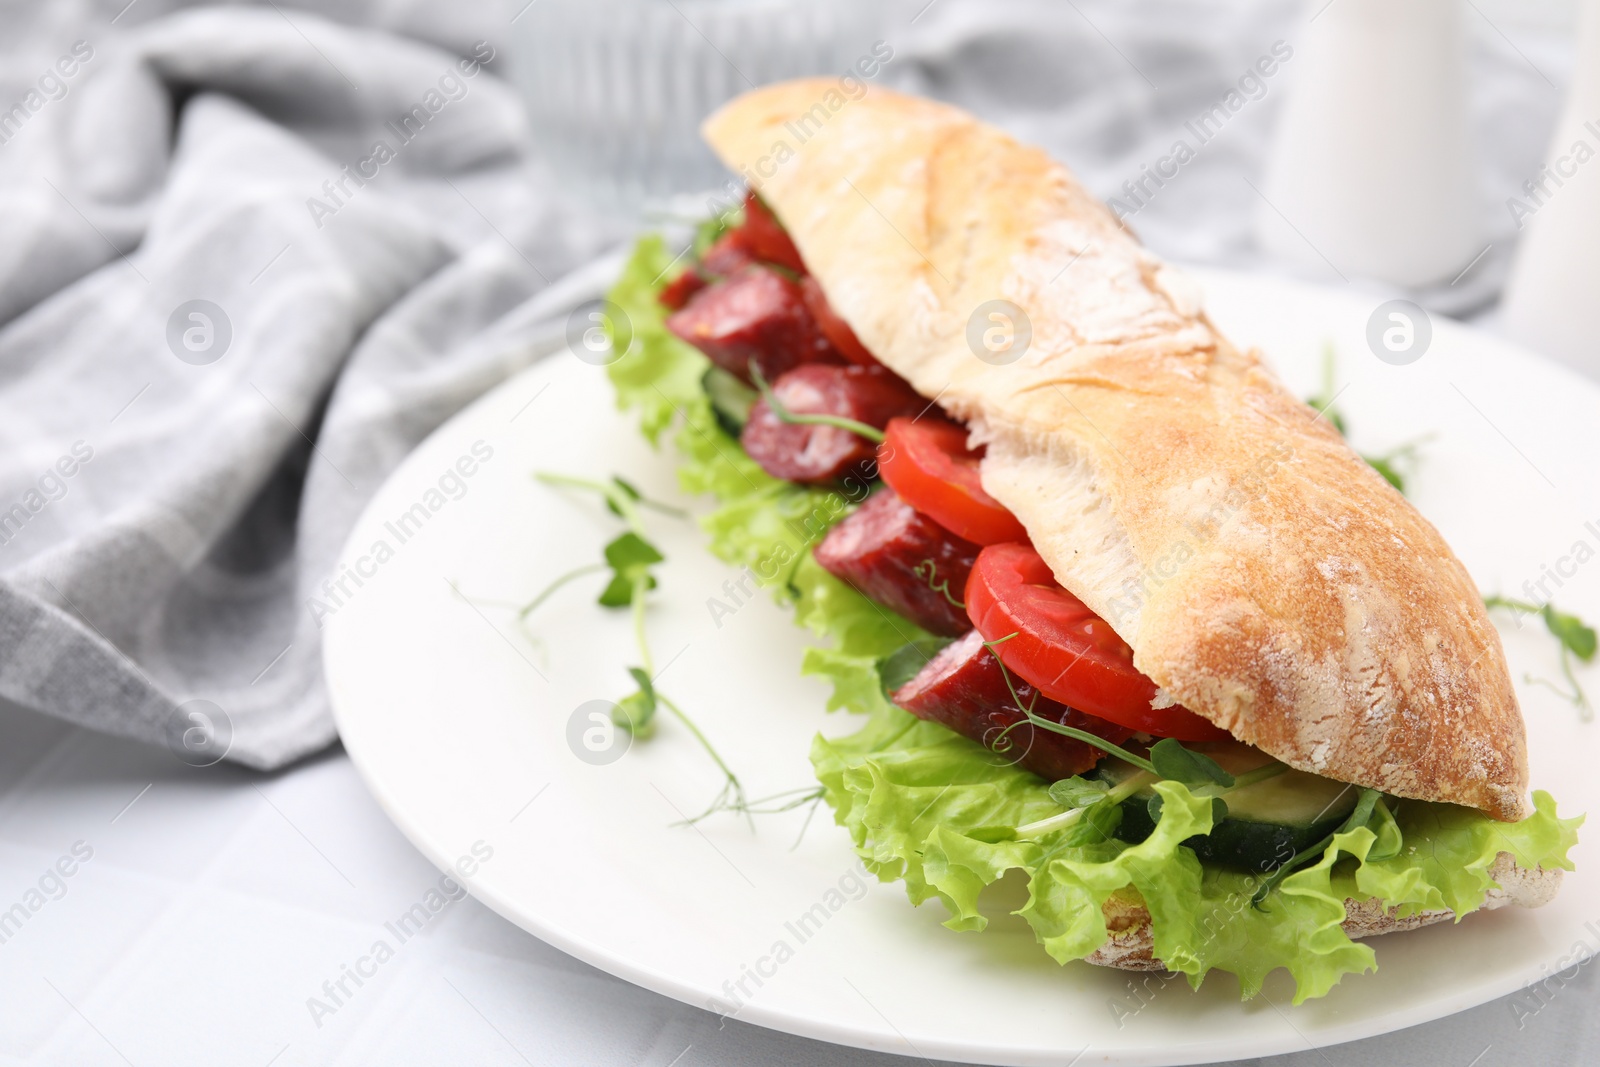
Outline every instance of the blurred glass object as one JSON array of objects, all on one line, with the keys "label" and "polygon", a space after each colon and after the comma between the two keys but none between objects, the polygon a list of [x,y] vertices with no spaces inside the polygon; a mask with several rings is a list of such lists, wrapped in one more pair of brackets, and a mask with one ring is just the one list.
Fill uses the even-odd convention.
[{"label": "blurred glass object", "polygon": [[1594,378],[1600,379],[1600,342],[1597,338],[1593,312],[1600,270],[1600,60],[1600,0],[1585,0],[1579,23],[1576,69],[1563,113],[1544,163],[1505,204],[1521,235],[1504,301],[1504,328],[1511,337],[1559,359]]},{"label": "blurred glass object", "polygon": [[515,19],[510,73],[526,100],[537,151],[570,187],[603,208],[632,218],[668,213],[688,195],[720,186],[727,173],[699,138],[698,124],[724,102],[759,85],[807,75],[842,75],[871,50],[882,24],[883,0],[538,0]]}]

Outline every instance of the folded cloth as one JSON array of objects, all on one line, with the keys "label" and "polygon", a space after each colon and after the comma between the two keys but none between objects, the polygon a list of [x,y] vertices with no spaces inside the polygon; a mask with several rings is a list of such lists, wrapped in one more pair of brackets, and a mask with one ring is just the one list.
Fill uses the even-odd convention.
[{"label": "folded cloth", "polygon": [[373,31],[344,28],[299,11],[199,9],[117,33],[63,40],[3,84],[0,108],[0,474],[0,697],[76,723],[167,745],[200,763],[223,755],[260,769],[278,766],[333,740],[314,600],[364,502],[413,445],[472,398],[558,342],[580,286],[550,285],[612,237],[563,208],[529,157],[519,101],[496,76],[505,42],[475,41],[459,55]]}]

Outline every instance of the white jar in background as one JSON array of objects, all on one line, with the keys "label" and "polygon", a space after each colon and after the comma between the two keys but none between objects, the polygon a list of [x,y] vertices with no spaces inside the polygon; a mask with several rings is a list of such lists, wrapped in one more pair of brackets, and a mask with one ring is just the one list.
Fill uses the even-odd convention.
[{"label": "white jar in background", "polygon": [[1555,357],[1595,378],[1600,378],[1600,334],[1595,325],[1595,307],[1600,294],[1600,0],[1585,0],[1579,19],[1577,58],[1567,103],[1540,173],[1534,174],[1506,205],[1520,224],[1520,239],[1503,303],[1502,329],[1515,340]]},{"label": "white jar in background", "polygon": [[1295,41],[1294,79],[1276,130],[1257,214],[1257,238],[1266,251],[1324,274],[1330,265],[1345,278],[1366,277],[1408,287],[1449,280],[1479,253],[1486,242],[1480,226],[1465,95],[1463,9],[1460,0],[1354,0],[1310,0],[1308,16],[1322,10]]}]

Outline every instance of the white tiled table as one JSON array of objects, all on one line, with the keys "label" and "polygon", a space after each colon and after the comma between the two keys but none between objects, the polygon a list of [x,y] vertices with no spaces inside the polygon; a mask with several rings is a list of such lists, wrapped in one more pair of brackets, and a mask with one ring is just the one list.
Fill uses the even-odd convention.
[{"label": "white tiled table", "polygon": [[[401,836],[366,793],[349,760],[337,749],[281,775],[260,775],[226,766],[190,769],[163,750],[101,736],[10,708],[0,710],[0,910],[19,902],[77,841],[93,853],[18,929],[13,920],[0,947],[0,1062],[151,1067],[232,1064],[658,1064],[814,1062],[830,1050],[732,1022],[720,1030],[717,1018],[629,986],[547,947],[468,898],[451,903],[366,979],[318,1026],[307,1003],[362,956],[392,921],[439,886],[439,875]],[[896,1062],[892,1057],[859,1056],[848,1062]]]},{"label": "white tiled table", "polygon": [[[260,775],[227,766],[192,769],[161,750],[85,732],[14,708],[0,708],[0,909],[44,903],[0,931],[0,1063],[173,1067],[188,1065],[399,1064],[703,1065],[788,1064],[890,1065],[909,1061],[811,1042],[732,1022],[630,986],[538,942],[467,897],[447,905],[358,986],[348,977],[334,1011],[316,1020],[308,1004],[361,958],[394,920],[439,885],[439,874],[409,845],[368,796],[348,759],[337,749],[280,775]],[[1588,965],[1532,1016],[1503,1001],[1401,1035],[1285,1057],[1278,1062],[1309,1065],[1432,1063],[1457,1067],[1577,1062],[1599,988]],[[79,841],[93,856],[35,898],[27,894]]]}]

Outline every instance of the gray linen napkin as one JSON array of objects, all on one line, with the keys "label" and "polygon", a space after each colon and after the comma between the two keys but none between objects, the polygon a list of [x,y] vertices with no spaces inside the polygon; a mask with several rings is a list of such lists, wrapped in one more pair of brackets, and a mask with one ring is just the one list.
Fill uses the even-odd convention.
[{"label": "gray linen napkin", "polygon": [[520,104],[494,72],[504,66],[504,41],[467,42],[459,55],[297,12],[201,8],[124,31],[86,30],[11,66],[0,104],[0,607],[0,696],[80,724],[167,745],[197,764],[227,756],[255,767],[272,768],[329,743],[334,735],[321,675],[318,621],[310,607],[364,501],[417,442],[462,405],[534,357],[540,335],[560,337],[573,294],[547,285],[598,249],[602,234],[578,229],[529,164]]}]

